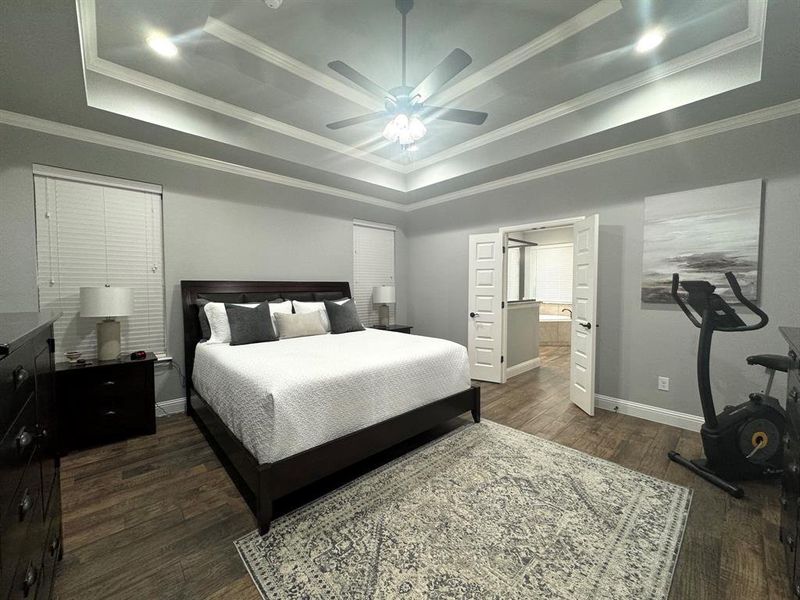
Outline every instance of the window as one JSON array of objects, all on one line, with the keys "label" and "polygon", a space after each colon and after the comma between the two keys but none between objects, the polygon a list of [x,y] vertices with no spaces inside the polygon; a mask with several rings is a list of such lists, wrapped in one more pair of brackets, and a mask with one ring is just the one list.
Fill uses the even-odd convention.
[{"label": "window", "polygon": [[530,274],[529,280],[533,283],[534,287],[531,291],[532,296],[542,302],[572,304],[573,273],[573,244],[554,244],[556,245],[539,246],[530,249],[535,259],[530,261],[528,274]]},{"label": "window", "polygon": [[[372,292],[374,286],[395,284],[395,226],[354,220],[353,238],[354,264],[354,283],[353,296],[360,318],[366,326],[375,325],[379,323],[378,307],[372,303]],[[390,304],[390,321],[395,323],[395,306]]]},{"label": "window", "polygon": [[39,300],[40,308],[62,311],[63,316],[55,322],[54,329],[57,353],[75,349],[88,357],[96,357],[96,318],[79,317],[81,287],[99,287],[105,285],[134,288],[134,315],[120,318],[122,351],[147,350],[163,356],[166,352],[165,335],[161,200],[161,187],[35,165],[34,174]]}]

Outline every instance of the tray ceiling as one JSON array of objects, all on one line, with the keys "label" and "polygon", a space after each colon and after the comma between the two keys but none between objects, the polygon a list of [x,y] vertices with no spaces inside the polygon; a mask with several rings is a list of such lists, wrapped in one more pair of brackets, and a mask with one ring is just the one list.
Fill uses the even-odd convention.
[{"label": "tray ceiling", "polygon": [[[408,17],[408,84],[415,85],[454,48],[464,48],[473,62],[430,99],[432,104],[488,112],[488,119],[480,126],[433,120],[427,122],[428,132],[412,154],[382,139],[380,132],[387,119],[331,131],[325,124],[381,109],[381,102],[327,67],[328,61],[342,60],[389,90],[401,82],[401,20],[393,0],[285,0],[277,10],[260,1],[144,0],[77,0],[76,12],[86,107],[164,132],[173,131],[174,146],[206,148],[219,157],[316,183],[331,184],[399,204],[410,204],[457,189],[515,175],[516,170],[580,156],[582,147],[598,152],[641,140],[639,135],[669,133],[671,118],[657,119],[684,107],[691,126],[714,119],[690,108],[762,81],[767,3],[760,0],[670,0],[572,0],[568,2],[517,0],[417,0]],[[165,34],[177,45],[178,55],[172,60],[154,53],[145,40],[156,31]],[[654,27],[665,33],[665,41],[651,52],[636,52],[635,45],[641,35]],[[778,101],[796,97],[790,90],[770,87]],[[796,16],[797,9],[780,3],[777,10]],[[742,106],[751,110],[764,107],[747,101]],[[20,57],[20,69],[29,56]]]}]

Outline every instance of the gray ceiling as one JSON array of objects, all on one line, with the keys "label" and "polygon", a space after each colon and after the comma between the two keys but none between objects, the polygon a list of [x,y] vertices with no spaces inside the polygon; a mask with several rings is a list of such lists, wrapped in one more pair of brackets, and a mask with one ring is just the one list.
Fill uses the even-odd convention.
[{"label": "gray ceiling", "polygon": [[[156,113],[161,97],[150,89],[147,110],[122,109],[126,96],[109,87],[95,98],[121,96],[112,102],[86,98],[77,13],[71,2],[4,0],[1,11],[0,108],[180,149],[404,204],[593,152],[800,97],[800,7],[795,0],[771,0],[764,40],[743,50],[729,43],[725,52],[699,62],[689,83],[668,77],[635,90],[639,97],[618,96],[556,119],[435,162],[436,155],[527,118],[644,73],[657,73],[705,50],[741,36],[748,28],[748,15],[762,0],[716,0],[623,1],[621,9],[459,96],[449,105],[489,112],[487,122],[480,127],[433,121],[412,162],[392,145],[376,142],[383,120],[337,131],[326,129],[325,123],[369,112],[368,108],[215,37],[204,30],[209,16],[332,78],[347,82],[327,68],[327,61],[343,60],[388,89],[400,80],[400,19],[392,0],[286,0],[277,11],[257,0],[235,2],[190,0],[95,0],[97,56],[134,74],[143,74],[308,132],[313,142],[291,140],[299,148],[290,153],[274,133],[250,124],[236,132],[219,116],[196,115],[186,106],[187,123],[208,119],[203,130],[145,116]],[[418,0],[408,19],[408,79],[413,85],[456,46],[467,50],[474,62],[450,84],[454,85],[596,4],[593,0],[548,1]],[[168,61],[153,54],[143,40],[153,29],[169,32],[180,46],[180,58]],[[392,160],[405,175],[326,147],[325,140],[371,151],[375,157]],[[668,32],[666,41],[653,53],[639,54],[631,48],[640,34],[654,24]],[[652,98],[670,97],[663,107]],[[635,101],[637,108],[619,118]],[[90,91],[97,77],[86,79]]]}]

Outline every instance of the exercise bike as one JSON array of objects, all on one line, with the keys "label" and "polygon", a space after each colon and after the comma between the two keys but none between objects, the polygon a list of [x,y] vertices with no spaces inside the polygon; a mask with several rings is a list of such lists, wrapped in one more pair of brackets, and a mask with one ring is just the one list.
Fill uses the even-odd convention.
[{"label": "exercise bike", "polygon": [[[777,355],[755,355],[747,358],[748,364],[764,366],[769,372],[769,380],[765,392],[749,394],[749,400],[735,406],[727,406],[716,415],[711,389],[709,366],[713,332],[741,332],[757,330],[767,326],[768,315],[745,297],[735,276],[730,271],[725,276],[736,299],[759,318],[759,322],[748,326],[727,302],[714,292],[716,287],[707,281],[680,281],[678,273],[673,274],[671,295],[692,323],[700,330],[697,357],[697,378],[704,420],[700,431],[706,459],[688,460],[675,451],[668,452],[669,458],[737,498],[744,497],[744,489],[731,482],[780,476],[782,469],[783,437],[786,424],[786,413],[777,400],[769,395],[775,371],[788,371],[789,358]],[[679,293],[679,283],[688,294],[685,302]],[[693,314],[689,306],[699,315],[700,320]]]}]

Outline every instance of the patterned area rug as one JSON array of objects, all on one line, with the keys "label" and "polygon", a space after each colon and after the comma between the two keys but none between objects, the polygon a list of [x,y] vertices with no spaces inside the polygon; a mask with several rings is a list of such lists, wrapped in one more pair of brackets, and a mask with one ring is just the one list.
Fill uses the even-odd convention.
[{"label": "patterned area rug", "polygon": [[486,421],[477,425],[467,425],[279,519],[263,539],[255,531],[235,543],[262,596],[269,599],[511,599],[515,598],[649,600],[666,599],[691,502],[691,491],[519,431]]}]

